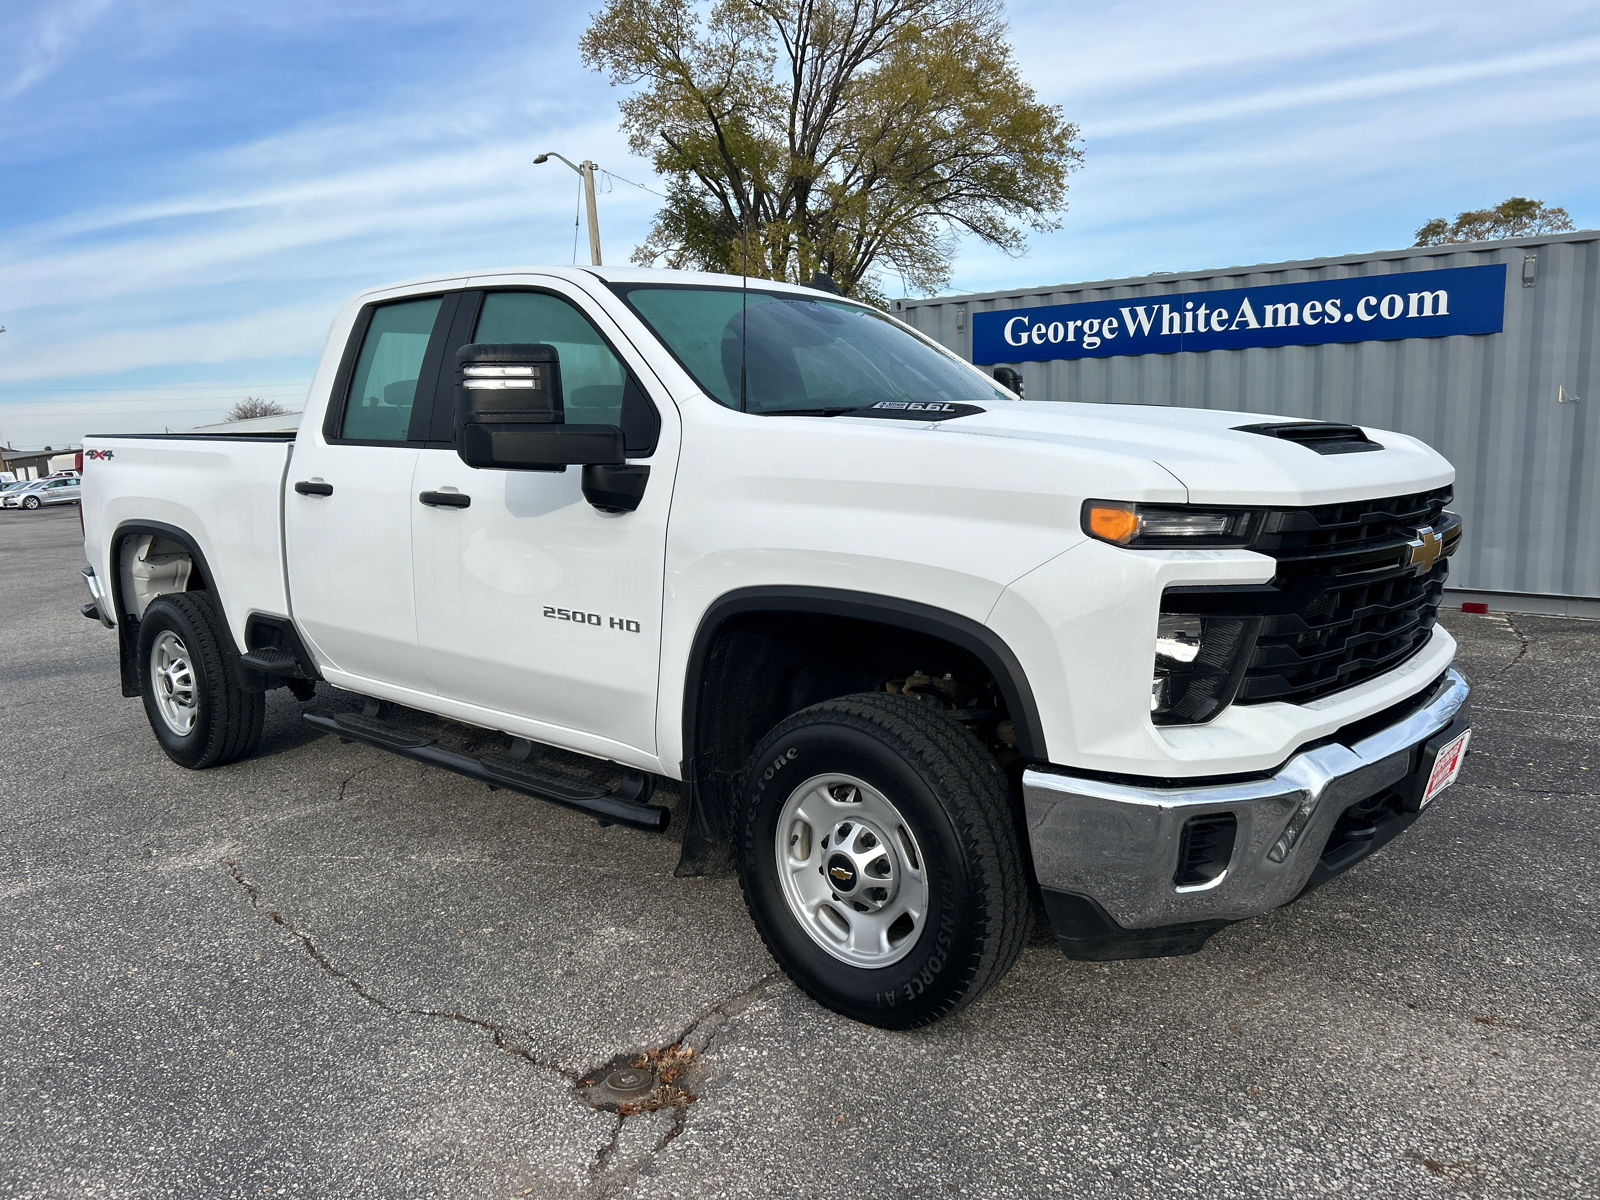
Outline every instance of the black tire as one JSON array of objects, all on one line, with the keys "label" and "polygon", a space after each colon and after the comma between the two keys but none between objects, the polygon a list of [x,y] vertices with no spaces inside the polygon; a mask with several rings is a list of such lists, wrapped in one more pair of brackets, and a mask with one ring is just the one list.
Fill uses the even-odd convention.
[{"label": "black tire", "polygon": [[[738,868],[746,905],[767,947],[791,979],[820,1003],[855,1020],[886,1028],[905,1029],[926,1025],[954,1012],[1005,976],[1022,951],[1031,915],[1024,863],[1004,774],[975,736],[939,711],[902,696],[871,692],[819,703],[784,720],[757,746],[744,773],[736,832]],[[919,848],[928,891],[926,917],[905,957],[882,966],[855,966],[830,953],[802,923],[786,897],[776,841],[780,816],[801,785],[833,773],[855,778],[875,789],[899,811]]]},{"label": "black tire", "polygon": [[[139,625],[137,658],[142,697],[147,716],[158,743],[175,763],[189,769],[203,769],[229,763],[253,754],[259,743],[264,723],[265,694],[244,690],[224,648],[222,619],[212,598],[204,592],[162,594],[150,603]],[[187,662],[193,678],[194,718],[188,733],[178,733],[163,715],[156,693],[160,685],[152,667],[152,653],[163,633],[174,634],[188,654]]]}]

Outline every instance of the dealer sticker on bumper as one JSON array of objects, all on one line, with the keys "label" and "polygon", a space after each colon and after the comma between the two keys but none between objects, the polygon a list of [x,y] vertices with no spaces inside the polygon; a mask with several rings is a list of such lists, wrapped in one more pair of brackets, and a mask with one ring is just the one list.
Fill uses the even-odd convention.
[{"label": "dealer sticker on bumper", "polygon": [[1457,780],[1470,742],[1471,732],[1470,728],[1439,750],[1424,794],[1419,807],[1426,807],[1428,803]]}]

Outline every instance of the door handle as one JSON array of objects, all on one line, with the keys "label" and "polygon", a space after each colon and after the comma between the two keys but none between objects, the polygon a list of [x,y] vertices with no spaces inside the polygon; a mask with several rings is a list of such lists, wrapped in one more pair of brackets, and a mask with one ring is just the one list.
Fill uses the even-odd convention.
[{"label": "door handle", "polygon": [[435,507],[465,508],[470,506],[471,500],[470,496],[457,492],[433,491],[424,491],[419,494],[420,503]]},{"label": "door handle", "polygon": [[309,496],[329,496],[333,494],[333,485],[325,482],[315,481],[299,481],[294,484],[294,490],[299,494]]}]

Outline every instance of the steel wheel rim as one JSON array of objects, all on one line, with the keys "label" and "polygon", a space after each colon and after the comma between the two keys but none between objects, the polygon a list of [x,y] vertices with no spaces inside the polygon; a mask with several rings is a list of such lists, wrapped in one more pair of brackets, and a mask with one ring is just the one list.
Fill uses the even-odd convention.
[{"label": "steel wheel rim", "polygon": [[182,639],[174,631],[167,630],[160,633],[152,646],[150,656],[150,675],[152,691],[160,715],[169,729],[179,736],[186,736],[193,730],[198,714],[197,689],[191,657]]},{"label": "steel wheel rim", "polygon": [[783,894],[792,917],[823,950],[836,959],[856,967],[883,968],[902,960],[922,937],[930,905],[926,862],[909,823],[888,798],[858,777],[828,773],[804,781],[790,794],[780,813],[773,847]]}]

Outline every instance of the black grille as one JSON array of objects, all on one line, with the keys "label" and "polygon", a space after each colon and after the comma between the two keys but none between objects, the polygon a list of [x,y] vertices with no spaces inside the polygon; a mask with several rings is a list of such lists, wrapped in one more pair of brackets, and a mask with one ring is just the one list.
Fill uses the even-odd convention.
[{"label": "black grille", "polygon": [[[1169,590],[1163,606],[1167,611],[1261,616],[1261,625],[1236,694],[1236,703],[1279,701],[1303,703],[1355,685],[1400,665],[1424,646],[1434,626],[1448,568],[1447,558],[1459,541],[1460,521],[1444,511],[1452,497],[1449,487],[1399,497],[1270,512],[1252,548],[1279,560],[1274,580],[1264,586]],[[1426,574],[1416,575],[1408,545],[1422,526],[1430,526],[1444,542],[1438,559]]]}]

